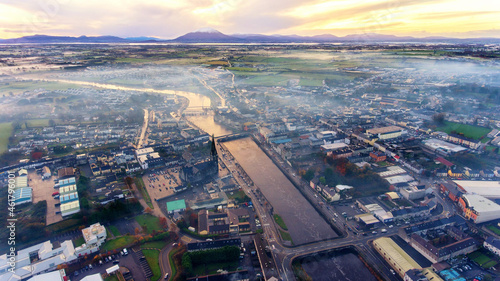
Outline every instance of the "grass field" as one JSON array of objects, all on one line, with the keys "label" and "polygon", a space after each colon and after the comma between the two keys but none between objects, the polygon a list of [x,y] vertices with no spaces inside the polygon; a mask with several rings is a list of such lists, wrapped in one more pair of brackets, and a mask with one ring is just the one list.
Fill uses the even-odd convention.
[{"label": "grass field", "polygon": [[111,251],[116,249],[120,249],[126,247],[134,242],[134,238],[131,236],[124,236],[108,241],[106,241],[101,247],[101,251],[104,252]]},{"label": "grass field", "polygon": [[[26,121],[26,122],[30,128],[35,127],[44,127],[49,126],[49,119],[33,119]],[[23,128],[25,128],[25,124],[23,124]]]},{"label": "grass field", "polygon": [[38,89],[53,90],[58,90],[72,88],[80,88],[81,86],[74,84],[63,83],[55,82],[33,81],[14,81],[12,82],[4,83],[0,83],[0,92],[5,93],[19,94],[24,92]]},{"label": "grass field", "polygon": [[117,278],[116,274],[112,274],[114,275],[110,275],[103,280],[105,281],[119,281],[118,276]]},{"label": "grass field", "polygon": [[500,229],[497,227],[493,225],[488,225],[487,228],[493,232],[498,235],[500,235]]},{"label": "grass field", "polygon": [[472,260],[478,264],[482,267],[487,268],[489,268],[496,265],[498,263],[497,262],[486,255],[479,250],[469,254],[468,257]]},{"label": "grass field", "polygon": [[151,234],[154,230],[158,231],[162,229],[159,222],[159,218],[149,214],[143,214],[135,217],[135,220],[142,226],[146,225],[148,235],[149,234]]},{"label": "grass field", "polygon": [[163,241],[155,241],[153,242],[149,242],[145,243],[140,246],[142,250],[143,249],[150,248],[154,248],[160,250],[164,248],[167,244],[167,242]]},{"label": "grass field", "polygon": [[74,247],[78,247],[85,243],[85,241],[83,237],[83,236],[78,238],[74,240],[73,241]]},{"label": "grass field", "polygon": [[9,140],[9,138],[12,134],[13,129],[11,123],[12,122],[6,122],[4,123],[0,123],[0,154],[6,152],[8,148]]},{"label": "grass field", "polygon": [[148,193],[142,178],[138,177],[139,178],[135,178],[135,183],[137,188],[142,195],[147,205],[152,209],[154,209],[151,199]]},{"label": "grass field", "polygon": [[284,221],[278,214],[274,214],[273,216],[275,221],[282,229],[287,230],[288,230],[288,229]]},{"label": "grass field", "polygon": [[226,196],[227,195],[229,199],[233,199],[238,203],[244,202],[249,200],[250,198],[246,195],[242,189],[237,190],[239,191],[226,192]]},{"label": "grass field", "polygon": [[121,234],[117,227],[112,225],[113,226],[109,226],[108,229],[114,236],[120,236]]},{"label": "grass field", "polygon": [[282,240],[286,241],[290,241],[292,244],[293,246],[293,241],[291,235],[287,232],[280,229],[279,229],[281,237],[282,237]]},{"label": "grass field", "polygon": [[477,140],[486,135],[491,131],[491,129],[477,126],[470,125],[451,122],[445,121],[445,125],[440,127],[435,128],[438,131],[442,131],[448,134],[449,134],[453,131],[456,131],[458,133],[463,133],[465,137],[471,138]]},{"label": "grass field", "polygon": [[160,252],[156,250],[141,250],[144,255],[152,271],[153,275],[150,280],[155,281],[159,280],[161,276],[161,272],[159,264],[159,254]]}]

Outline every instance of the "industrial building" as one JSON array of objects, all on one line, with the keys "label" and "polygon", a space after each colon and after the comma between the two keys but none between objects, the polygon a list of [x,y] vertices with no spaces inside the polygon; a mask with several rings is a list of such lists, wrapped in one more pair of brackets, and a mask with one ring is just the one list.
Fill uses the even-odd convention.
[{"label": "industrial building", "polygon": [[500,206],[494,202],[480,195],[474,194],[463,194],[459,200],[458,203],[461,208],[466,219],[470,219],[476,223],[481,223],[493,220],[500,218]]},{"label": "industrial building", "polygon": [[406,272],[413,269],[421,269],[421,266],[414,260],[398,245],[389,237],[382,237],[373,241],[373,245],[375,249],[394,270],[401,278],[404,278]]},{"label": "industrial building", "polygon": [[383,140],[395,138],[399,137],[407,133],[407,131],[402,128],[398,126],[389,126],[387,127],[374,128],[372,129],[366,130],[366,134],[369,136],[376,136],[378,139]]},{"label": "industrial building", "polygon": [[467,193],[480,195],[487,198],[492,199],[500,199],[500,182],[496,181],[484,181],[462,180],[453,181],[456,185]]}]

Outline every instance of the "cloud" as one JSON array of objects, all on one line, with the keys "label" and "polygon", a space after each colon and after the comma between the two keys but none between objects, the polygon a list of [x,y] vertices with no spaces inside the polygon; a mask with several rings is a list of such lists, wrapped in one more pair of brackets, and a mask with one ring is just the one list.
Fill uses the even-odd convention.
[{"label": "cloud", "polygon": [[423,30],[436,35],[440,35],[478,30],[500,29],[500,24],[497,19],[500,9],[500,1],[478,0],[473,2],[466,0],[254,0],[149,0],[145,1],[129,0],[0,0],[0,15],[0,38],[16,37],[34,34],[77,35],[155,36],[163,38],[173,38],[202,27],[210,26],[228,34],[237,33],[292,34],[313,35],[327,32],[345,36],[345,32],[362,33],[368,30],[375,32],[382,31],[389,34],[418,34]]}]

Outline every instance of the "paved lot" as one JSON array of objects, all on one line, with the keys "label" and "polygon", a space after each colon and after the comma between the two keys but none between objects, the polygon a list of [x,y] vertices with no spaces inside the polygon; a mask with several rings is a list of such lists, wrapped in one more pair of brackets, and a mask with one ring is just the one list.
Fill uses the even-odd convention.
[{"label": "paved lot", "polygon": [[[131,273],[135,280],[145,280],[144,276],[140,267],[139,262],[135,255],[131,253],[131,249],[128,249],[130,254],[126,256],[121,256],[120,254],[114,255],[117,257],[114,259],[119,261],[119,267],[126,267]],[[113,262],[108,262],[101,265],[94,263],[93,265],[93,269],[87,270],[78,270],[78,274],[76,277],[73,273],[71,276],[71,280],[76,281],[80,280],[86,276],[92,275],[98,273],[102,274],[106,273],[106,269],[114,266]]]},{"label": "paved lot", "polygon": [[28,177],[29,179],[29,184],[33,189],[33,204],[45,200],[47,203],[47,207],[46,224],[49,225],[57,222],[62,220],[61,214],[55,214],[56,211],[59,211],[59,207],[55,207],[54,204],[59,203],[59,199],[54,199],[52,195],[58,189],[54,189],[54,182],[55,176],[48,179],[42,180],[41,175],[38,175],[35,170],[29,171]]},{"label": "paved lot", "polygon": [[178,177],[178,173],[175,172],[176,169],[163,169],[159,170],[155,170],[154,172],[150,172],[146,174],[142,177],[147,190],[152,200],[164,198],[170,196],[174,193],[174,187],[176,187],[180,181]]}]

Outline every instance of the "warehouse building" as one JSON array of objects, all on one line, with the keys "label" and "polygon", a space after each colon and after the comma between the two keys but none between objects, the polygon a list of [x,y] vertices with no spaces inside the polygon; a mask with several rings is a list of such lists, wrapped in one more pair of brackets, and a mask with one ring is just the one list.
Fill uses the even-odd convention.
[{"label": "warehouse building", "polygon": [[383,140],[395,138],[399,137],[407,133],[407,131],[402,128],[398,126],[390,126],[386,127],[383,127],[370,129],[365,132],[369,136],[376,136],[378,139]]},{"label": "warehouse building", "polygon": [[414,260],[398,245],[390,238],[386,237],[382,237],[373,241],[373,245],[375,249],[394,270],[401,278],[404,278],[406,272],[413,269],[421,269],[420,265]]},{"label": "warehouse building", "polygon": [[459,200],[458,203],[461,208],[466,219],[470,219],[476,223],[481,223],[493,220],[500,218],[500,206],[494,202],[480,195],[474,194],[463,194]]}]

